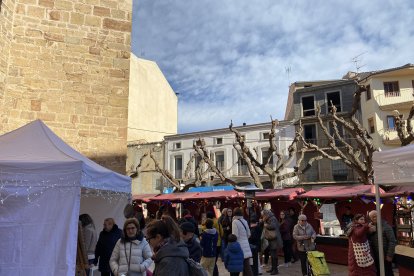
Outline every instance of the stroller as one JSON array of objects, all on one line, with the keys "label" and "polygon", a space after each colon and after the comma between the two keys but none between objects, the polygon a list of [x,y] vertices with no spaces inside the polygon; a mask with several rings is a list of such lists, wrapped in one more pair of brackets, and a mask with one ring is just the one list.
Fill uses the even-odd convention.
[{"label": "stroller", "polygon": [[330,275],[330,273],[329,268],[325,259],[324,253],[319,251],[308,251],[307,254],[307,261],[308,265],[307,268],[308,272],[307,275],[312,276],[326,276]]}]

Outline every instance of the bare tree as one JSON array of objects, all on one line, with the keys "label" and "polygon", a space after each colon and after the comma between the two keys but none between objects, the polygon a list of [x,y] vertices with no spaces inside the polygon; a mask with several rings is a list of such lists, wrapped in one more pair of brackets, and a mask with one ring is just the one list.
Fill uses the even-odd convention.
[{"label": "bare tree", "polygon": [[[316,152],[320,157],[327,158],[331,160],[341,160],[349,167],[355,170],[359,176],[359,180],[366,184],[371,183],[374,171],[373,168],[373,153],[378,150],[374,145],[371,137],[355,116],[360,104],[361,93],[367,90],[365,87],[359,85],[354,95],[353,107],[348,121],[345,117],[339,117],[336,112],[336,107],[331,103],[331,110],[332,114],[326,119],[332,119],[333,135],[329,132],[321,116],[321,108],[317,106],[317,117],[318,123],[328,141],[328,146],[325,148],[306,140],[302,134],[302,124],[299,120],[300,138],[304,147],[311,152]],[[349,138],[345,138],[344,132],[348,134]]]},{"label": "bare tree", "polygon": [[[196,163],[196,159],[197,153],[192,154],[190,160],[187,162],[185,171],[183,177],[180,179],[175,178],[172,173],[168,170],[161,167],[157,159],[153,154],[156,148],[152,148],[141,156],[138,164],[136,167],[134,172],[132,172],[131,177],[138,177],[142,173],[159,173],[166,180],[175,187],[175,191],[185,191],[192,187],[200,186],[203,182],[204,183],[208,181],[209,172],[211,171],[209,167],[205,166],[204,160],[199,161],[201,162]],[[144,162],[148,158],[152,161],[154,169],[147,169],[150,165],[143,166]],[[195,162],[194,171],[194,178],[192,174],[193,166]]]},{"label": "bare tree", "polygon": [[414,140],[414,133],[412,123],[412,119],[414,116],[414,105],[413,105],[406,120],[405,120],[401,117],[399,112],[396,110],[394,111],[394,115],[396,130],[399,138],[401,142],[401,146],[406,146],[413,142]]},{"label": "bare tree", "polygon": [[236,183],[232,180],[226,177],[223,172],[219,169],[217,167],[211,159],[208,151],[205,146],[205,141],[200,138],[196,141],[194,141],[193,146],[194,149],[202,159],[208,166],[211,172],[213,172],[216,176],[220,178],[220,180],[224,183],[228,183],[232,185],[236,185]]},{"label": "bare tree", "polygon": [[[280,182],[285,179],[297,176],[310,168],[314,161],[323,158],[318,156],[310,160],[304,170],[299,171],[299,165],[304,156],[304,150],[302,153],[293,172],[290,172],[282,174],[283,171],[293,160],[297,151],[297,144],[299,140],[299,136],[297,132],[294,139],[288,148],[288,156],[284,155],[276,145],[276,129],[279,124],[278,120],[272,120],[272,126],[269,135],[269,152],[267,157],[260,163],[257,152],[253,149],[253,151],[248,147],[244,138],[237,129],[234,128],[232,122],[228,128],[235,134],[236,142],[232,145],[237,151],[240,157],[247,165],[250,176],[257,187],[263,188],[259,175],[264,174],[268,175],[273,187],[277,187]],[[216,167],[207,150],[203,139],[200,139],[193,144],[194,148],[205,161],[213,172],[224,182],[235,185],[235,181],[228,178]],[[270,162],[274,155],[278,158],[275,167]]]}]

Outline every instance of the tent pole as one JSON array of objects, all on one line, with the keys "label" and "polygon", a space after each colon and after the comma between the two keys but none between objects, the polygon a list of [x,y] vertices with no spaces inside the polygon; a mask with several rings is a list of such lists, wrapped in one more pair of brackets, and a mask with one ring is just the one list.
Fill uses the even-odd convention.
[{"label": "tent pole", "polygon": [[378,239],[379,259],[378,258],[380,271],[380,276],[385,276],[384,259],[383,242],[382,227],[381,206],[380,194],[379,189],[379,185],[375,183],[375,193],[376,201],[377,221],[377,228],[376,230],[378,235]]}]

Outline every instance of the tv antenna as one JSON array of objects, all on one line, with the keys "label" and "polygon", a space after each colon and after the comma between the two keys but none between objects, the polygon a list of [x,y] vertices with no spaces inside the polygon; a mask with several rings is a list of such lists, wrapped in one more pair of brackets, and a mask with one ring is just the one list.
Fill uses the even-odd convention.
[{"label": "tv antenna", "polygon": [[359,73],[359,70],[367,64],[365,64],[361,65],[362,57],[365,53],[366,53],[368,52],[364,52],[352,58],[351,60],[354,64],[356,69],[356,72]]},{"label": "tv antenna", "polygon": [[288,79],[288,86],[290,86],[290,78],[291,68],[292,67],[289,66],[285,67],[285,71],[287,75]]}]

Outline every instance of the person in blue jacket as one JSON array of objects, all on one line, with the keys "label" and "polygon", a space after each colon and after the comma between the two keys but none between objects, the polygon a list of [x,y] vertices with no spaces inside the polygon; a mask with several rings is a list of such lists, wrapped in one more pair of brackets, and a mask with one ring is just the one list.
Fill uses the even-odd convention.
[{"label": "person in blue jacket", "polygon": [[201,266],[207,271],[209,276],[213,275],[217,250],[218,234],[217,230],[213,226],[214,222],[210,219],[207,219],[205,224],[206,228],[202,234],[200,244],[202,249],[202,253]]},{"label": "person in blue jacket", "polygon": [[224,256],[224,260],[225,268],[229,271],[231,276],[238,276],[240,272],[243,272],[244,257],[243,252],[240,245],[237,241],[237,236],[230,234],[228,237],[228,245],[225,251]]}]

